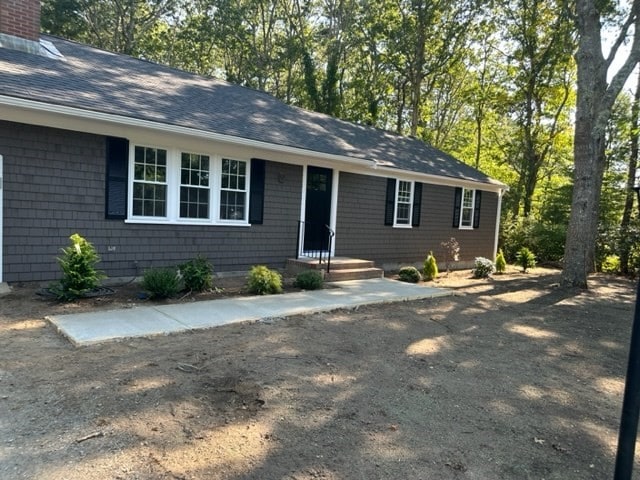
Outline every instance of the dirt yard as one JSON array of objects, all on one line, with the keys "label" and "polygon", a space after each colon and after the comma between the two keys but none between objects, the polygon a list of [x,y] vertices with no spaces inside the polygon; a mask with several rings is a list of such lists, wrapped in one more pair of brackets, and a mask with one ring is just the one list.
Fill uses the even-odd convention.
[{"label": "dirt yard", "polygon": [[[607,276],[593,276],[589,292],[559,290],[557,272],[536,268],[529,274],[512,273],[489,280],[471,280],[467,272],[441,277],[439,285],[454,289],[451,297],[360,308],[259,323],[233,325],[199,332],[74,348],[44,320],[44,315],[141,303],[131,285],[112,297],[59,305],[24,286],[0,299],[0,478],[61,480],[206,479],[244,480],[379,479],[539,479],[576,480],[612,478],[612,474],[635,293],[634,282]],[[221,295],[241,294],[230,286]]]}]

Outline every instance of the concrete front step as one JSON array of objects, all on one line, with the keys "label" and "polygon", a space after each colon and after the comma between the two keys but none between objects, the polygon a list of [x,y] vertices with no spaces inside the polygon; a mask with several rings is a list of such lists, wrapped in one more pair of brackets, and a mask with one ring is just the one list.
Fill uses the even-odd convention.
[{"label": "concrete front step", "polygon": [[333,257],[330,263],[330,273],[326,273],[327,266],[326,259],[320,264],[318,259],[307,258],[291,259],[287,260],[287,269],[290,274],[296,274],[307,269],[322,270],[325,272],[325,281],[340,281],[364,279],[377,278],[381,278],[385,275],[383,270],[375,267],[373,261],[341,257]]},{"label": "concrete front step", "polygon": [[330,272],[325,275],[325,282],[332,282],[352,280],[361,280],[365,279],[382,278],[385,272],[381,269],[372,267],[370,268],[342,269],[334,270],[332,267]]}]

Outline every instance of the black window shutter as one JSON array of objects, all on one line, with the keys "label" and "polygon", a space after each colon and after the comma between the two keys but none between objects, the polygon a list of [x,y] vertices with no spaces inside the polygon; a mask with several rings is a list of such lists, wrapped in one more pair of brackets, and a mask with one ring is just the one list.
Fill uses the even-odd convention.
[{"label": "black window shutter", "polygon": [[414,192],[412,214],[412,226],[417,228],[420,224],[421,210],[422,188],[422,183],[418,182],[414,182]]},{"label": "black window shutter", "polygon": [[458,187],[455,189],[454,200],[453,223],[453,228],[459,228],[460,224],[461,207],[462,199],[462,188]]},{"label": "black window shutter", "polygon": [[480,215],[481,197],[481,193],[483,193],[479,190],[476,190],[475,195],[474,215],[473,220],[473,228],[478,228],[479,226]]},{"label": "black window shutter", "polygon": [[396,179],[389,178],[387,181],[385,211],[384,225],[393,225],[394,221],[395,203],[395,197]]},{"label": "black window shutter", "polygon": [[129,140],[122,138],[106,137],[106,177],[105,200],[105,218],[110,219],[126,219],[127,211],[128,166],[129,152]]},{"label": "black window shutter", "polygon": [[265,161],[258,159],[251,159],[251,168],[249,210],[249,223],[254,224],[263,224],[264,198],[265,172]]}]

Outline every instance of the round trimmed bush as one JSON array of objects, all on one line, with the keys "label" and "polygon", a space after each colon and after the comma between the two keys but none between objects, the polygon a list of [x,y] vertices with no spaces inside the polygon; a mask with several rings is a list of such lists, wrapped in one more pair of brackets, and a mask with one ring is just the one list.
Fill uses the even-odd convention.
[{"label": "round trimmed bush", "polygon": [[306,290],[314,290],[322,288],[323,282],[323,278],[320,272],[313,270],[308,270],[299,273],[296,277],[294,284],[295,287]]},{"label": "round trimmed bush", "polygon": [[262,265],[252,267],[248,276],[247,286],[250,293],[258,294],[260,295],[282,293],[282,277],[278,272]]},{"label": "round trimmed bush", "polygon": [[411,266],[402,267],[399,271],[398,276],[399,280],[410,283],[417,283],[421,281],[421,275],[417,268]]}]

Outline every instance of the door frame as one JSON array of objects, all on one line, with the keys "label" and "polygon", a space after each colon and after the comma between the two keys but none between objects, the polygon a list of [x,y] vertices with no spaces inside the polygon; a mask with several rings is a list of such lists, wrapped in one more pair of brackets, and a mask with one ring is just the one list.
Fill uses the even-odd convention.
[{"label": "door frame", "polygon": [[[332,171],[331,199],[330,214],[330,221],[329,226],[335,233],[336,229],[336,222],[338,198],[339,174],[339,170],[325,165],[304,165],[303,169],[301,195],[300,218],[301,223],[305,221],[306,211],[307,185],[308,166],[327,169]],[[299,247],[298,256],[304,256],[304,233],[303,229],[299,229],[299,234],[298,243]],[[337,239],[337,234],[333,239],[331,246],[330,256],[334,256]]]}]

